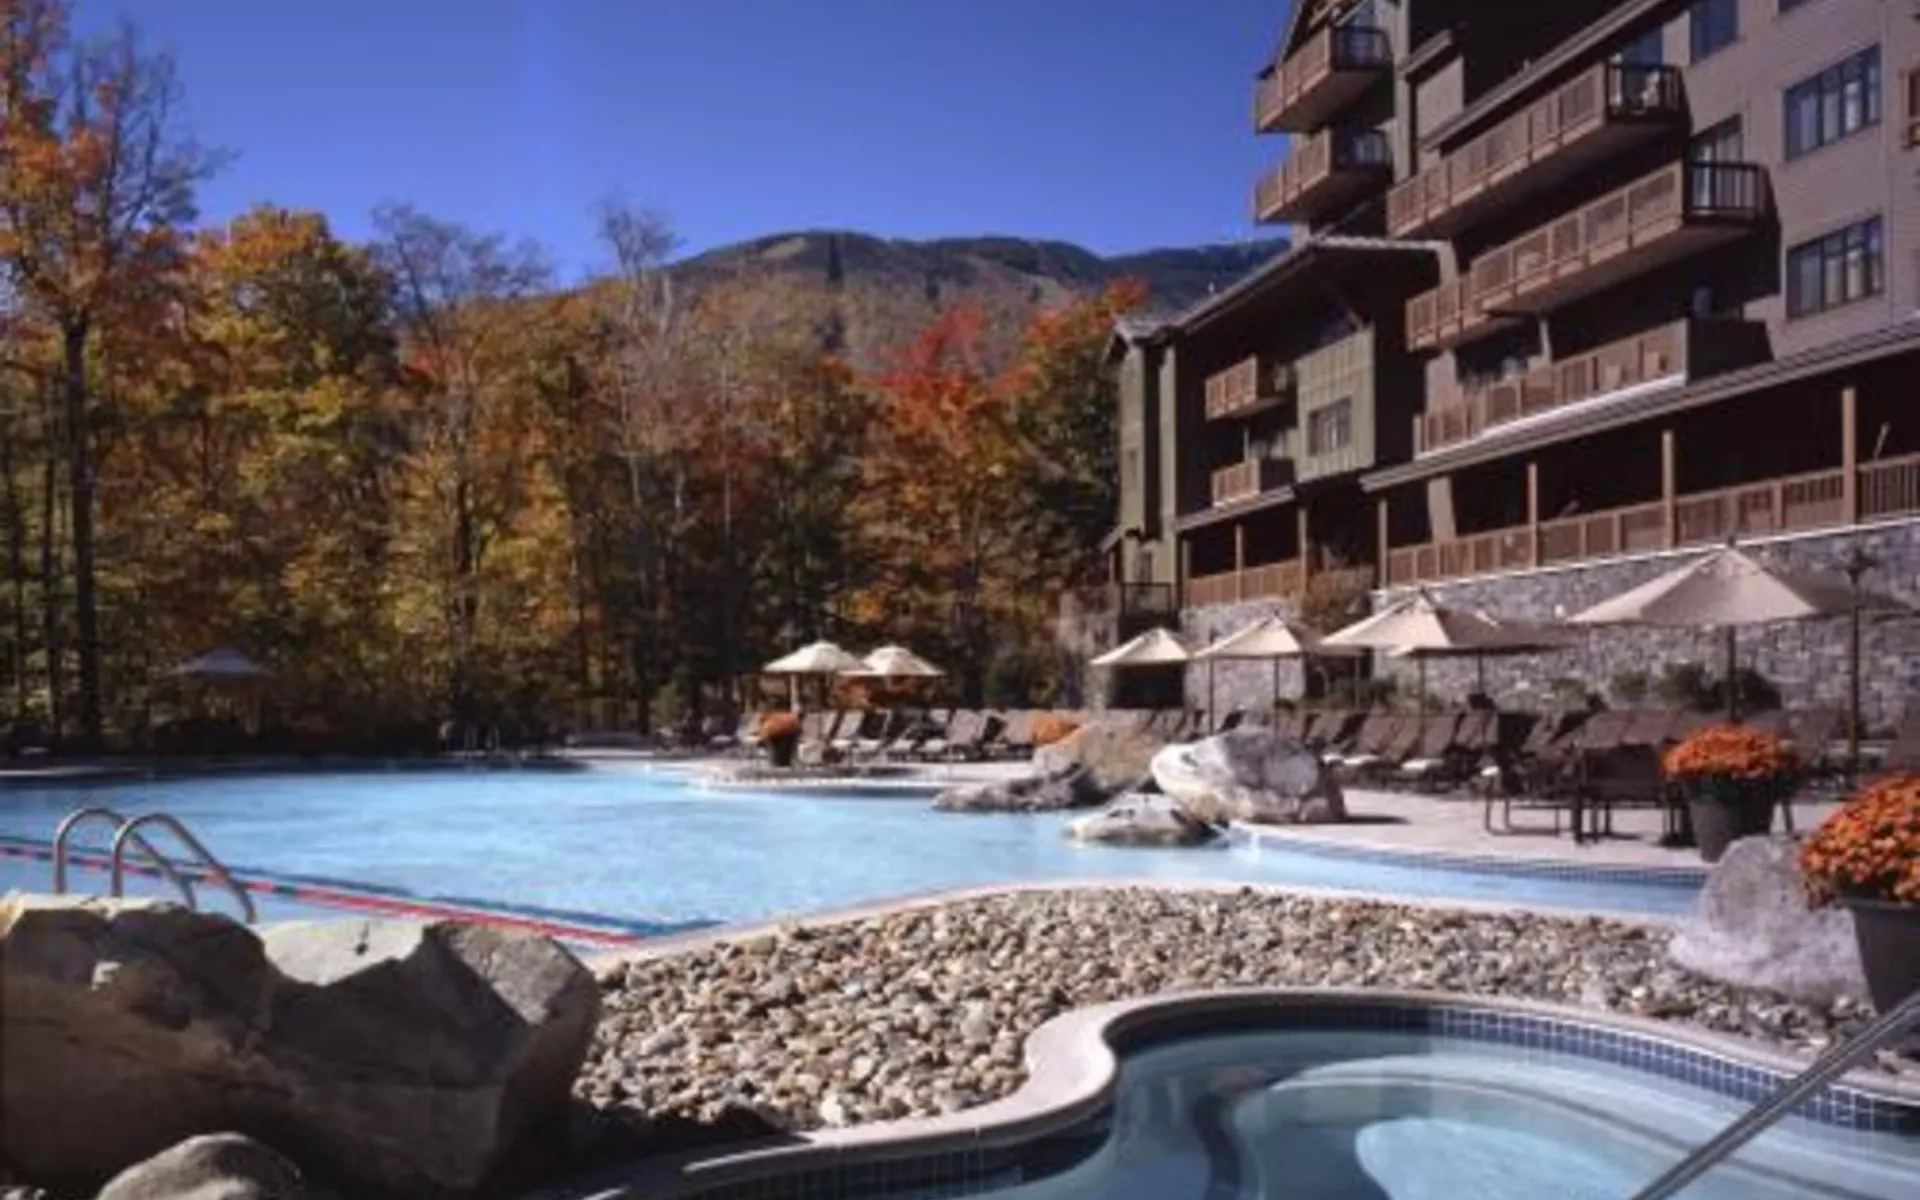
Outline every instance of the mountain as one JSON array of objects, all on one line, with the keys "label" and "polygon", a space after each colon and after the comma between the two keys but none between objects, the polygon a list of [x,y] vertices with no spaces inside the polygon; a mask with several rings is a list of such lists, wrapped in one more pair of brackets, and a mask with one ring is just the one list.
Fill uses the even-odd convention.
[{"label": "mountain", "polygon": [[835,333],[856,360],[871,362],[953,304],[972,301],[988,312],[997,350],[1034,310],[1056,305],[1123,279],[1137,279],[1147,285],[1151,310],[1179,310],[1286,250],[1284,238],[1103,256],[1069,242],[990,236],[914,240],[882,238],[854,232],[822,230],[785,233],[713,249],[677,262],[673,273],[690,288],[725,284],[802,295],[829,308]]}]

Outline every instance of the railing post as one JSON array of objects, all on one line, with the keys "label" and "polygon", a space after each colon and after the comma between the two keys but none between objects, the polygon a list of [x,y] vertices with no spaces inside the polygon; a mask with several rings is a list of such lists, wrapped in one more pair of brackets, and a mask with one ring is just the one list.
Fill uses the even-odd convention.
[{"label": "railing post", "polygon": [[1312,570],[1312,549],[1310,520],[1307,505],[1303,502],[1296,507],[1297,554],[1300,563],[1299,574],[1303,590]]},{"label": "railing post", "polygon": [[1663,542],[1665,548],[1671,549],[1678,545],[1676,488],[1677,482],[1677,441],[1675,431],[1671,428],[1661,430],[1662,518]]},{"label": "railing post", "polygon": [[1387,500],[1384,495],[1376,499],[1376,526],[1377,568],[1380,580],[1384,584],[1392,582],[1390,578],[1390,569],[1389,526]]},{"label": "railing post", "polygon": [[1541,547],[1539,477],[1539,462],[1530,458],[1526,464],[1526,482],[1528,541],[1528,564],[1536,568],[1541,565]]},{"label": "railing post", "polygon": [[1234,543],[1234,600],[1238,602],[1245,600],[1245,522],[1237,521],[1233,525]]},{"label": "railing post", "polygon": [[1841,390],[1842,462],[1842,494],[1843,522],[1849,526],[1858,524],[1860,519],[1860,480],[1857,435],[1858,418],[1856,390],[1851,384]]}]

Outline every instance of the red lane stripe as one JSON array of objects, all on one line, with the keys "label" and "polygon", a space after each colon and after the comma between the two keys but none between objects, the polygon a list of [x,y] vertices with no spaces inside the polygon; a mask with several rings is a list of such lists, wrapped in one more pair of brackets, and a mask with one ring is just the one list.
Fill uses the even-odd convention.
[{"label": "red lane stripe", "polygon": [[[628,934],[482,910],[388,897],[234,877],[235,882],[249,891],[280,896],[348,910],[421,917],[464,920],[499,927],[529,931],[563,939],[618,945],[638,944],[646,939]],[[110,867],[111,857],[78,850],[69,852],[69,861],[78,866],[102,869]],[[0,844],[0,854],[51,861],[51,850]],[[148,877],[161,877],[160,870],[142,863],[127,862],[124,867]]]}]

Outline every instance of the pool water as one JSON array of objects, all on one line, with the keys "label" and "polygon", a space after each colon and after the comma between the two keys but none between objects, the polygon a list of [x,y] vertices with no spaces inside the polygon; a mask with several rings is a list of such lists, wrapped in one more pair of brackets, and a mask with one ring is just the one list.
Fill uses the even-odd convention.
[{"label": "pool water", "polygon": [[[1685,913],[1697,893],[1691,886],[1596,877],[1537,877],[1335,857],[1247,839],[1201,850],[1079,846],[1062,836],[1067,814],[968,815],[933,813],[926,797],[773,794],[704,788],[675,771],[617,764],[583,770],[374,771],[0,785],[0,834],[50,841],[62,816],[88,803],[107,804],[129,814],[158,808],[176,814],[230,867],[406,889],[417,896],[605,915],[665,929],[697,923],[737,923],[959,887],[1046,881],[1204,881],[1291,885],[1413,897],[1667,916]],[[0,860],[0,886],[45,886],[46,869]]]},{"label": "pool water", "polygon": [[[1665,1078],[1555,1052],[1415,1033],[1291,1031],[1191,1039],[1140,1052],[1125,1062],[1109,1131],[1091,1154],[1064,1170],[985,1194],[993,1200],[1625,1200],[1741,1113],[1739,1102]],[[1789,1118],[1680,1194],[1690,1200],[1909,1200],[1920,1195],[1920,1143],[1891,1134],[1843,1130]]]}]

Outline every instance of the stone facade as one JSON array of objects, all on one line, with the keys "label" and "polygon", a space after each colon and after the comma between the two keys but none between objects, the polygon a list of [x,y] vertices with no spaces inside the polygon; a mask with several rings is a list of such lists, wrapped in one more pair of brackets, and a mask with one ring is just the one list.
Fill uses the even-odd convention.
[{"label": "stone facade", "polygon": [[[1719,635],[1706,630],[1594,628],[1572,648],[1551,654],[1485,662],[1488,691],[1503,706],[1538,708],[1552,692],[1555,679],[1571,678],[1617,702],[1609,693],[1611,680],[1636,671],[1657,679],[1670,664],[1697,662],[1716,678],[1722,671],[1724,648]],[[1550,622],[1637,586],[1700,555],[1701,551],[1684,551],[1433,585],[1426,591],[1444,604],[1487,609],[1496,615]],[[1751,627],[1738,631],[1738,660],[1775,684],[1787,705],[1846,708],[1848,683],[1848,621],[1837,619]],[[1785,567],[1837,574],[1855,544],[1880,562],[1862,578],[1862,588],[1920,605],[1920,521],[1906,521],[1833,533],[1742,543],[1759,560]],[[1866,617],[1862,631],[1862,705],[1868,728],[1884,728],[1896,721],[1910,698],[1920,694],[1920,616]],[[1435,697],[1458,703],[1474,687],[1474,665],[1471,659],[1429,663],[1426,690]],[[1375,669],[1395,676],[1403,693],[1415,690],[1413,664],[1376,657]],[[1406,593],[1401,589],[1375,593],[1375,610]]]}]

